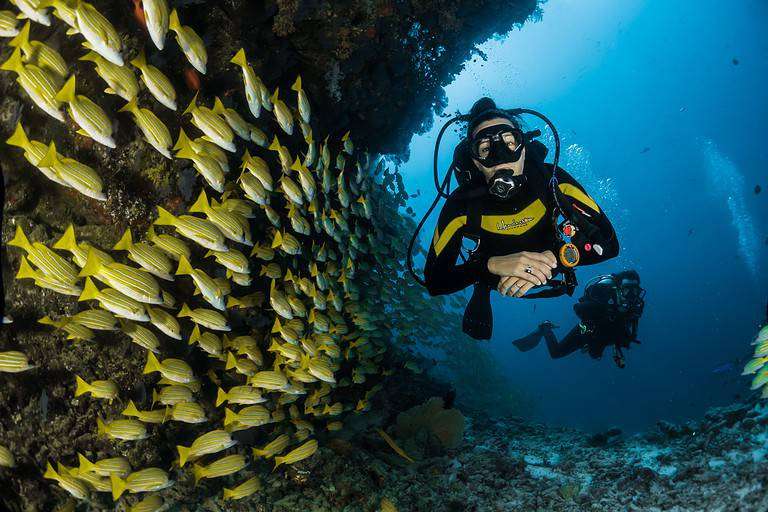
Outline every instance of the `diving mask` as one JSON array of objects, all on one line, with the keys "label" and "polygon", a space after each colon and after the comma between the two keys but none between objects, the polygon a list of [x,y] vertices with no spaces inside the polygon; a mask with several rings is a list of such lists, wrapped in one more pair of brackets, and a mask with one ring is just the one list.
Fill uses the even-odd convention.
[{"label": "diving mask", "polygon": [[493,167],[500,164],[516,162],[521,158],[524,145],[522,132],[513,126],[506,124],[499,124],[486,127],[477,133],[470,142],[470,152],[473,158],[477,160],[485,167]]}]

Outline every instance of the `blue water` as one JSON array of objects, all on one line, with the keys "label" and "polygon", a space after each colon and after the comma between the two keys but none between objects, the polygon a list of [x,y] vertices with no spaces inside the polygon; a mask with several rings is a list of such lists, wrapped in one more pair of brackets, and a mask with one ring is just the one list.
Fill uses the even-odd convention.
[{"label": "blue water", "polygon": [[[576,321],[571,306],[577,296],[535,301],[494,297],[496,328],[489,346],[515,384],[536,396],[538,420],[596,430],[613,424],[628,430],[642,429],[661,419],[678,420],[699,416],[710,406],[727,404],[749,393],[749,380],[739,376],[768,297],[768,128],[768,97],[764,92],[768,71],[768,5],[762,0],[721,1],[607,0],[553,0],[544,5],[544,19],[481,45],[488,59],[475,57],[446,89],[449,113],[466,110],[482,95],[492,96],[501,107],[524,106],[542,111],[555,122],[564,141],[561,165],[578,179],[605,209],[619,231],[621,256],[578,272],[581,284],[598,273],[636,267],[649,294],[637,345],[627,355],[627,369],[616,369],[608,352],[600,362],[578,352],[562,360],[551,360],[543,344],[530,353],[517,353],[509,343],[547,318],[562,326],[557,333],[561,336]],[[412,139],[410,160],[401,166],[409,191],[423,193],[411,203],[420,216],[432,199],[432,149],[442,119],[436,117],[434,129]],[[457,136],[449,131],[442,153],[440,172],[447,167]],[[424,241],[433,234],[435,214],[424,230]],[[760,195],[752,191],[758,183],[764,189]]]}]

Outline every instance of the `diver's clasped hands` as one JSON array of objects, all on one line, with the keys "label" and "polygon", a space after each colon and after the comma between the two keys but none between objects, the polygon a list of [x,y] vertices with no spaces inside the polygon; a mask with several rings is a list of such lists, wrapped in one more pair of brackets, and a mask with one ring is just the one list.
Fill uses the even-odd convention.
[{"label": "diver's clasped hands", "polygon": [[552,251],[548,250],[541,252],[534,252],[524,251],[503,256],[496,256],[489,258],[487,267],[490,272],[501,277],[497,289],[503,295],[508,296],[521,297],[533,287],[542,285],[552,278],[552,270],[557,267],[557,261]]}]

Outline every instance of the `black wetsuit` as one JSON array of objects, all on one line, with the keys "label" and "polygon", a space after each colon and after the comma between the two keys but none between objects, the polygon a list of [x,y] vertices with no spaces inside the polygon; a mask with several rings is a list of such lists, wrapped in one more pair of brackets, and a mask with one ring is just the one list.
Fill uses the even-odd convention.
[{"label": "black wetsuit", "polygon": [[[461,186],[451,194],[441,212],[427,258],[424,272],[427,289],[431,295],[449,294],[463,289],[472,284],[479,284],[491,289],[498,285],[499,277],[490,273],[487,268],[488,257],[527,251],[541,252],[549,250],[556,254],[559,246],[552,220],[554,204],[548,183],[553,167],[536,159],[526,157],[524,172],[528,180],[519,193],[507,200],[501,200],[489,194],[485,186]],[[619,244],[614,230],[607,216],[576,180],[559,167],[557,175],[559,181],[560,201],[567,201],[577,209],[581,218],[597,229],[602,247],[601,255],[594,250],[586,251],[580,246],[580,265],[595,264],[616,256],[619,251]],[[478,246],[467,261],[458,263],[464,237],[478,241]],[[476,226],[469,226],[473,219],[479,219]],[[578,245],[578,236],[573,240]]]},{"label": "black wetsuit", "polygon": [[544,329],[543,334],[551,357],[555,359],[564,357],[578,350],[583,349],[592,357],[596,359],[601,358],[605,349],[610,346],[629,347],[631,342],[637,342],[637,319],[629,317],[620,313],[612,314],[606,312],[604,308],[601,308],[591,321],[584,321],[572,328],[570,332],[559,342],[551,329]]}]

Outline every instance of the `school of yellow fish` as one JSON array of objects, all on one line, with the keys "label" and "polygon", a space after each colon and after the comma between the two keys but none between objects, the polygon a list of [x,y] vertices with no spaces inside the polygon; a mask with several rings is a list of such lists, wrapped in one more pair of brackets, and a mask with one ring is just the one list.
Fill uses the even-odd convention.
[{"label": "school of yellow fish", "polygon": [[[310,102],[298,77],[290,94],[270,92],[249,64],[243,49],[232,56],[233,71],[242,74],[246,117],[216,98],[194,97],[179,115],[189,125],[174,137],[152,109],[177,110],[178,94],[164,72],[149,63],[143,51],[128,60],[116,29],[94,6],[82,0],[10,0],[19,12],[0,11],[0,34],[14,50],[0,68],[13,73],[29,100],[54,119],[76,125],[78,134],[114,149],[111,116],[93,99],[77,93],[77,74],[55,49],[31,38],[32,24],[52,25],[55,18],[68,25],[67,37],[83,38],[83,57],[106,84],[105,94],[119,95],[147,144],[168,159],[187,159],[202,178],[200,194],[186,212],[175,214],[159,206],[152,226],[141,236],[128,229],[112,248],[100,247],[79,240],[72,224],[51,247],[29,239],[19,226],[9,244],[23,251],[17,277],[75,299],[84,307],[74,316],[39,319],[73,340],[93,340],[97,331],[119,331],[146,352],[145,378],[155,387],[148,407],[121,398],[122,390],[104,374],[90,381],[73,374],[74,396],[126,403],[121,417],[93,419],[94,433],[121,443],[152,437],[167,421],[206,425],[207,430],[189,446],[178,446],[178,472],[189,471],[195,482],[236,474],[258,459],[271,459],[274,469],[304,460],[318,451],[317,430],[339,431],[347,414],[365,411],[389,370],[381,367],[392,322],[393,278],[400,274],[393,240],[398,227],[399,196],[388,191],[403,187],[400,175],[383,170],[383,162],[356,151],[348,131],[338,142],[312,133]],[[91,462],[80,453],[76,468],[49,462],[43,475],[78,500],[86,500],[94,493],[110,493],[115,501],[125,494],[150,493],[173,485],[169,468],[134,468],[121,456]],[[7,143],[22,149],[24,158],[48,179],[99,201],[107,199],[99,171],[57,152],[55,141],[37,141],[20,121]],[[157,50],[163,50],[169,29],[189,62],[199,73],[206,73],[207,52],[200,36],[163,0],[143,0],[147,32]],[[165,347],[186,342],[209,356],[210,366],[203,375],[182,359],[163,356]],[[272,328],[239,332],[232,313],[239,309],[257,309]],[[21,351],[0,352],[0,373],[30,371],[37,367]],[[250,476],[222,493],[223,500],[244,498],[258,492],[262,485],[259,476]],[[259,428],[266,444],[247,450],[236,442],[233,431]],[[211,380],[218,388],[216,403],[204,408],[199,395],[203,377]],[[150,511],[163,507],[163,499],[151,493],[128,509]],[[186,280],[195,286],[193,297],[173,296],[167,283]],[[0,466],[14,467],[14,455],[0,445]],[[336,399],[338,388],[359,390],[353,402]],[[245,117],[271,124],[272,139]],[[236,177],[231,177],[231,153],[241,154]],[[155,101],[139,106],[139,92],[143,87]],[[217,421],[205,412],[216,407]],[[291,154],[290,147],[302,147],[300,154]],[[394,510],[388,499],[380,508]]]}]

